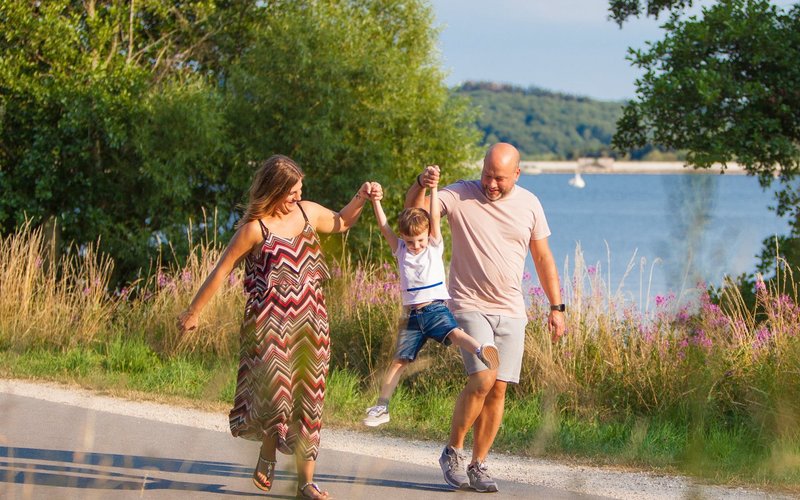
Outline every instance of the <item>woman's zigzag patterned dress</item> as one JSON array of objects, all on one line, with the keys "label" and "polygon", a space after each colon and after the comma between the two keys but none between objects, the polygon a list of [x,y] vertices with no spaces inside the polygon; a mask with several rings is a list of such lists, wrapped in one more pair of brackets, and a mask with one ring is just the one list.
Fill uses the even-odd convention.
[{"label": "woman's zigzag patterned dress", "polygon": [[240,333],[240,359],[234,405],[229,415],[231,431],[234,436],[261,441],[264,434],[277,436],[279,450],[285,453],[297,453],[306,460],[315,460],[318,454],[326,378],[330,356],[329,322],[321,282],[330,277],[316,234],[303,211],[305,223],[302,233],[293,238],[282,238],[271,233],[260,220],[264,241],[259,252],[248,254],[245,263],[245,290],[248,295],[243,323]]}]

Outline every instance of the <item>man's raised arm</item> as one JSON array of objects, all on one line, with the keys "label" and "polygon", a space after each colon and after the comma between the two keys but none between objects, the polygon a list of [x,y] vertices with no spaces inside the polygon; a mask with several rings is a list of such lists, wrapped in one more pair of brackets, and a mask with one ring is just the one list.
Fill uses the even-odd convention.
[{"label": "man's raised arm", "polygon": [[427,209],[428,207],[425,196],[426,188],[437,186],[439,179],[439,170],[431,166],[427,166],[417,177],[407,192],[405,203],[405,208],[411,208],[413,207]]}]

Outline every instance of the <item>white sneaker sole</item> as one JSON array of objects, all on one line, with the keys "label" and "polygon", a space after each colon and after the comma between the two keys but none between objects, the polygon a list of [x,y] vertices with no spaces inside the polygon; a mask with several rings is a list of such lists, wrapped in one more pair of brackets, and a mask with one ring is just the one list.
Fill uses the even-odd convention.
[{"label": "white sneaker sole", "polygon": [[496,370],[499,366],[500,362],[499,353],[497,347],[491,344],[484,344],[481,348],[482,360],[487,367],[492,370]]},{"label": "white sneaker sole", "polygon": [[369,427],[376,427],[389,422],[390,420],[390,414],[386,414],[379,417],[372,418],[368,418],[363,420],[363,424]]}]

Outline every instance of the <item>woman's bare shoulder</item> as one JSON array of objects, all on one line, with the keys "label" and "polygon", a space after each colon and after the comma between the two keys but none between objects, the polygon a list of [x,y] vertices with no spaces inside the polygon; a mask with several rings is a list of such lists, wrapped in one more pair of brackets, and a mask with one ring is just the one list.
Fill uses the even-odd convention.
[{"label": "woman's bare shoulder", "polygon": [[254,244],[264,239],[262,224],[259,219],[254,219],[241,223],[236,232],[237,235],[243,240],[249,243]]}]

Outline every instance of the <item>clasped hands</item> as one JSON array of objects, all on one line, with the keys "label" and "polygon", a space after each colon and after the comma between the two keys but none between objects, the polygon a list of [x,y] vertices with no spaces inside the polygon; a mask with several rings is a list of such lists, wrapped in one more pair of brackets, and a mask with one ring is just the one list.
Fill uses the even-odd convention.
[{"label": "clasped hands", "polygon": [[440,175],[440,169],[438,165],[428,165],[423,171],[417,178],[418,184],[425,188],[433,188],[438,186]]},{"label": "clasped hands", "polygon": [[383,193],[382,186],[377,182],[365,182],[360,188],[358,194],[356,195],[366,200],[378,201],[383,198]]}]

